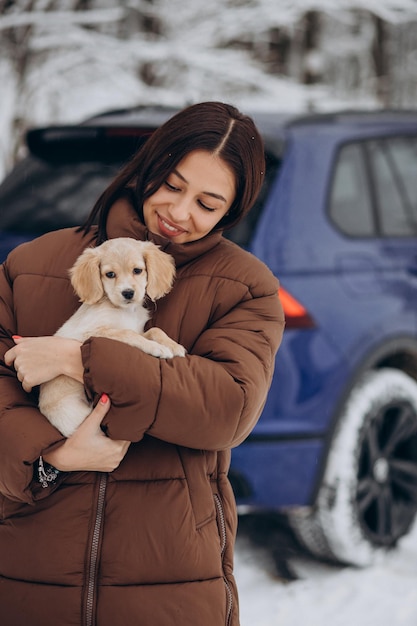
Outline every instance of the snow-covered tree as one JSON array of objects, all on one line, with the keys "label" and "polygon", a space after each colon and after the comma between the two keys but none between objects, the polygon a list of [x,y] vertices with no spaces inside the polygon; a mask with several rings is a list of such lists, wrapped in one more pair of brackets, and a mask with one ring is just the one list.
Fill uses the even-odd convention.
[{"label": "snow-covered tree", "polygon": [[74,121],[107,108],[128,106],[138,103],[166,103],[178,105],[204,99],[230,100],[242,107],[271,108],[282,110],[328,109],[337,106],[410,106],[416,101],[417,0],[239,0],[120,0],[116,3],[109,0],[0,0],[0,78],[2,89],[0,104],[0,177],[18,155],[23,132],[30,125]]}]

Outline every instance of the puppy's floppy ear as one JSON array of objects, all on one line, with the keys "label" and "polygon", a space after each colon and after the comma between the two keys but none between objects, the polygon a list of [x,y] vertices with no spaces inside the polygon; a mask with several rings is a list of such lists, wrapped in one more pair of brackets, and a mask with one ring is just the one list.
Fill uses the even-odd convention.
[{"label": "puppy's floppy ear", "polygon": [[69,272],[70,273],[71,283],[81,302],[88,304],[93,304],[97,302],[103,297],[104,293],[100,273],[100,264],[101,256],[99,248],[87,248],[78,258]]},{"label": "puppy's floppy ear", "polygon": [[168,254],[163,252],[155,244],[150,244],[148,248],[143,251],[143,256],[145,261],[147,274],[147,280],[146,293],[153,302],[166,294],[171,290],[175,276],[175,263],[173,257]]}]

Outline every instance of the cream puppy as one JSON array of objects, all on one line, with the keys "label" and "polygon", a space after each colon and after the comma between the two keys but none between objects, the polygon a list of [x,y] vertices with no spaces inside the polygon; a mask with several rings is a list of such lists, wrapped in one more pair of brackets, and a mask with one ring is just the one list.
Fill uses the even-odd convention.
[{"label": "cream puppy", "polygon": [[[173,257],[161,251],[154,243],[137,241],[131,238],[117,238],[106,241],[98,247],[85,249],[70,270],[71,283],[82,304],[72,317],[57,331],[56,335],[83,341],[92,336],[106,337],[126,343],[156,357],[167,358],[185,355],[185,348],[169,338],[160,328],[151,328],[145,334],[144,327],[150,316],[144,305],[145,296],[154,301],[169,293],[176,275]],[[40,386],[39,409],[64,436],[69,437],[90,413],[93,407],[87,398],[82,384],[69,377],[62,375]]]}]

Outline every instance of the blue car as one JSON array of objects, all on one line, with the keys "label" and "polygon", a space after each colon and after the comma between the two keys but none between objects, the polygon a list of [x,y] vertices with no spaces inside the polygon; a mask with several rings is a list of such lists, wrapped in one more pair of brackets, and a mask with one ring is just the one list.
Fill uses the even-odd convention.
[{"label": "blue car", "polygon": [[[299,540],[317,557],[361,565],[370,564],[378,554],[391,550],[410,531],[417,513],[417,112],[375,111],[291,116],[267,113],[253,115],[266,141],[267,178],[259,200],[245,222],[226,235],[261,258],[281,281],[280,295],[286,314],[286,327],[269,396],[257,426],[245,442],[233,451],[230,475],[240,512],[275,511],[285,515]],[[16,245],[48,230],[79,224],[116,171],[158,125],[175,112],[165,108],[142,107],[105,113],[76,126],[37,128],[27,134],[28,156],[16,166],[0,187],[0,258]]]}]

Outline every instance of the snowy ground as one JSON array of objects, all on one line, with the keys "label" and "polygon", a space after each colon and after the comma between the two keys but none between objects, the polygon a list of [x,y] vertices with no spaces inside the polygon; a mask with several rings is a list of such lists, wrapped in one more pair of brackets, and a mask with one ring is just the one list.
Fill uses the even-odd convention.
[{"label": "snowy ground", "polygon": [[[327,565],[311,559],[293,546],[290,538],[277,533],[273,523],[257,522],[258,535],[244,518],[240,523],[235,558],[235,571],[240,595],[241,617],[241,626],[417,626],[417,528],[403,541],[396,552],[387,556],[383,563],[364,569]],[[286,564],[297,580],[286,580],[283,576],[283,563],[276,562],[284,551],[289,551],[291,555]]]}]

